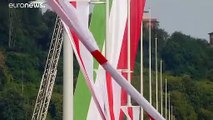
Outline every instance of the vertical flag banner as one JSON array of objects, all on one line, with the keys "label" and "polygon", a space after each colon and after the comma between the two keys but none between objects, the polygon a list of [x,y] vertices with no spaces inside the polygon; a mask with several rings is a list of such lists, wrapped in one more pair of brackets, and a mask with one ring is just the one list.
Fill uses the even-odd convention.
[{"label": "vertical flag banner", "polygon": [[[77,84],[75,95],[74,104],[74,119],[81,120],[84,116],[86,119],[86,117],[88,110],[88,105],[91,97],[91,93],[89,91],[90,88],[94,89],[93,72],[93,59],[90,53],[89,52],[79,40],[77,36],[75,35],[74,31],[71,30],[67,32],[70,32],[69,36],[71,40],[72,42],[73,40],[73,48],[75,52],[77,59],[82,68],[84,72],[80,72],[79,75],[78,79]],[[80,17],[83,21],[85,27],[88,27],[89,13],[89,0],[84,0],[86,1],[72,2],[71,3],[72,5],[76,7],[77,11],[80,13]],[[88,87],[85,82],[85,75],[88,82],[89,81],[91,85],[89,89],[88,88]],[[97,109],[97,113],[100,115],[99,111]]]},{"label": "vertical flag banner", "polygon": [[[78,77],[75,91],[74,96],[74,119],[77,120],[83,120],[81,119],[87,120],[85,119],[92,120],[87,117],[87,116],[95,113],[99,117],[101,118],[99,113],[94,102],[93,103],[94,108],[92,113],[89,112],[89,108],[91,99],[92,99],[91,94],[86,84],[85,79],[81,71],[80,70]],[[105,36],[105,26],[102,24],[105,23],[105,17],[104,13],[105,7],[104,5],[95,5],[91,16],[90,30],[91,30],[94,36],[99,47],[102,48],[104,42]],[[89,71],[94,73],[94,77],[96,73],[95,74],[94,70],[95,69],[97,69],[98,63],[93,62],[95,63],[93,64],[93,63],[89,65],[93,65],[95,66],[93,67],[95,68]],[[82,52],[81,56],[86,56],[90,54],[91,53],[84,53]],[[88,23],[88,18],[83,20],[85,20],[85,23]],[[85,16],[89,17],[89,13]],[[88,61],[91,59],[86,59],[84,60]],[[80,4],[83,2],[76,2]],[[87,8],[87,10],[89,6],[87,6],[84,4]],[[89,0],[88,2],[85,2],[88,4]],[[82,12],[84,12],[83,10]]]},{"label": "vertical flag banner", "polygon": [[122,110],[126,116],[129,120],[139,120],[140,108],[140,106],[135,106],[127,107],[129,106],[124,106],[120,108],[122,109]]},{"label": "vertical flag banner", "polygon": [[[131,0],[130,3],[130,39],[131,42],[130,47],[131,48],[130,51],[130,66],[131,66],[130,70],[133,71],[134,71],[134,67],[137,51],[139,41],[140,37],[140,31],[141,31],[140,27],[142,23],[143,12],[144,10],[145,0]],[[127,42],[128,37],[127,33],[129,28],[128,29],[127,23],[126,25],[125,32],[123,38],[122,48],[121,51],[118,65],[118,69],[126,69],[128,68],[127,63],[128,63],[127,54],[128,42]],[[127,104],[127,94],[125,90],[123,89],[122,88],[121,99],[121,105],[124,106]],[[120,120],[124,119],[123,118],[122,112],[121,110]],[[127,73],[122,73],[125,78],[127,78]]]},{"label": "vertical flag banner", "polygon": [[[113,2],[112,0],[112,5],[109,20],[109,28],[108,39],[106,42],[111,46],[107,46],[104,50],[108,51],[106,56],[111,64],[116,68],[118,64],[118,61],[120,54],[123,38],[126,25],[127,13],[127,4],[126,0],[114,0]],[[104,107],[105,109],[106,107],[106,113],[111,120],[118,120],[120,111],[121,102],[120,98],[121,94],[121,88],[113,79],[110,75],[110,74],[105,72],[102,67],[99,67],[97,71],[97,76],[95,85],[97,89],[97,91],[101,92],[102,96],[102,103]],[[91,107],[90,110],[93,111],[93,116],[97,119],[98,119],[96,114],[97,114],[92,106],[93,103],[91,103]],[[105,51],[102,52],[105,53]]]}]

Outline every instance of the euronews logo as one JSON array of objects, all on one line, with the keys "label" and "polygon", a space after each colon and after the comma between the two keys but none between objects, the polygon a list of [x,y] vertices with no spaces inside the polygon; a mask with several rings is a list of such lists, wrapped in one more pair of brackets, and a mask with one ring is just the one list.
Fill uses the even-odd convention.
[{"label": "euronews logo", "polygon": [[33,1],[35,2],[23,3],[19,2],[21,3],[9,3],[8,6],[10,8],[16,9],[20,8],[24,8],[22,9],[27,8],[31,9],[38,8],[45,8],[45,6],[43,2],[39,2]]}]

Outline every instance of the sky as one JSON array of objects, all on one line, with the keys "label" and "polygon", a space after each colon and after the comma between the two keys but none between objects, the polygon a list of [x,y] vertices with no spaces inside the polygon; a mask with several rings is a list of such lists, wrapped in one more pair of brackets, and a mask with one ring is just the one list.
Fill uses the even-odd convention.
[{"label": "sky", "polygon": [[151,13],[152,17],[154,17],[158,19],[160,27],[166,31],[170,34],[171,34],[175,31],[179,31],[185,34],[189,35],[193,37],[198,38],[209,40],[208,32],[213,32],[213,0],[146,0],[146,3],[145,10],[148,10],[151,1]]}]

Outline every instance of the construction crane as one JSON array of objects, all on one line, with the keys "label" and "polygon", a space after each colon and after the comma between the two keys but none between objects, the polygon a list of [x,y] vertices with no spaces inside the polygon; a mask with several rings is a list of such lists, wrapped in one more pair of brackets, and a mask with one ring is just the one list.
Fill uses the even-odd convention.
[{"label": "construction crane", "polygon": [[32,118],[31,120],[45,120],[47,115],[49,105],[52,94],[55,81],[57,72],[57,67],[59,58],[61,51],[63,41],[62,37],[63,33],[63,26],[61,21],[59,17],[56,17],[55,25],[51,41],[48,55],[43,75],[41,81],[40,85],[40,89],[39,89],[35,105],[33,113]]}]

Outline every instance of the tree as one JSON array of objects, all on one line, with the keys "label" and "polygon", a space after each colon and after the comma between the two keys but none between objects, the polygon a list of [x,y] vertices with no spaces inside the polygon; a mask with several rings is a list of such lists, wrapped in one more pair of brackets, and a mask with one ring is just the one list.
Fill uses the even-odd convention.
[{"label": "tree", "polygon": [[197,114],[195,112],[193,106],[189,103],[191,102],[187,100],[189,99],[187,99],[185,94],[177,91],[173,91],[171,94],[171,99],[172,97],[171,101],[174,106],[175,111],[175,115],[178,120],[197,120]]},{"label": "tree", "polygon": [[167,71],[171,71],[173,74],[178,75],[185,74],[197,79],[205,77],[207,70],[206,64],[208,59],[206,51],[207,46],[206,42],[199,39],[196,39],[189,36],[183,34],[179,32],[176,32],[172,34],[172,35],[168,40],[165,45],[161,54],[163,59],[165,62],[165,66]]},{"label": "tree", "polygon": [[24,111],[23,107],[24,103],[24,99],[23,98],[18,91],[14,88],[13,89],[10,85],[11,88],[7,89],[0,93],[0,113],[1,119],[6,120],[23,120],[24,118]]}]

